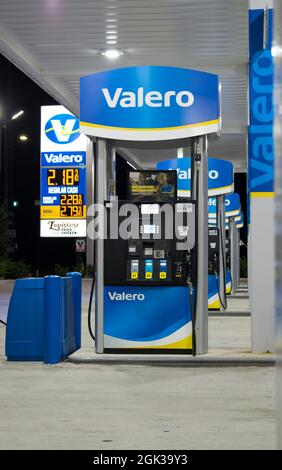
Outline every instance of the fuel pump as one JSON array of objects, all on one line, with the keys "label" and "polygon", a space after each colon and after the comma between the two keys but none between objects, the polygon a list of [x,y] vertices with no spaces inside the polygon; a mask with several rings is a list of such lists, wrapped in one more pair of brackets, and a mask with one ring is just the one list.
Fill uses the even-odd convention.
[{"label": "fuel pump", "polygon": [[[95,240],[95,353],[101,354],[108,350],[131,351],[163,350],[206,354],[208,350],[207,278],[208,274],[208,136],[217,136],[221,127],[218,76],[200,71],[164,66],[137,66],[97,72],[80,79],[80,130],[95,139],[95,205],[88,208],[87,214],[88,220],[87,231],[88,237]],[[130,224],[138,227],[139,234],[132,233],[126,237],[120,233],[106,240],[95,232],[97,210],[103,209],[102,221],[98,222],[99,227],[113,218],[123,227],[129,223],[124,217],[123,206],[108,197],[107,186],[115,178],[112,171],[111,149],[118,149],[126,160],[132,158],[139,168],[149,163],[142,151],[185,148],[188,144],[191,148],[191,189],[177,196],[189,196],[193,200],[177,199],[176,186],[171,192],[171,181],[161,174],[156,185],[152,175],[141,175],[136,185],[143,193],[138,195],[131,193],[125,201],[135,208]],[[173,207],[173,214],[169,219],[174,231],[173,237],[163,237],[163,229],[151,217],[160,218],[165,206]],[[147,186],[156,189],[155,193],[145,194],[143,181],[147,181]],[[146,214],[147,205],[155,205],[157,214]],[[225,182],[224,187],[230,187],[230,182]],[[197,268],[193,274],[194,263]]]},{"label": "fuel pump", "polygon": [[230,239],[228,231],[226,231],[226,236],[225,240],[226,248],[226,267],[230,272]]},{"label": "fuel pump", "polygon": [[209,250],[208,253],[209,258],[208,271],[209,300],[209,304],[208,306],[209,310],[220,310],[219,287],[219,283],[218,279],[219,273],[219,228],[209,228],[208,233]]},{"label": "fuel pump", "polygon": [[232,287],[231,268],[231,254],[230,249],[231,251],[230,237],[229,230],[227,231],[226,232],[225,244],[226,248],[226,293],[227,295],[231,294]]},{"label": "fuel pump", "polygon": [[[129,195],[126,201],[105,201],[107,229],[107,236],[104,243],[104,266],[105,308],[104,313],[105,351],[143,351],[183,352],[192,353],[195,347],[195,312],[194,305],[195,251],[195,228],[196,218],[195,203],[190,200],[176,197],[176,171],[139,171],[129,173]],[[119,230],[116,238],[111,237],[111,221],[117,222]]]},{"label": "fuel pump", "polygon": [[219,232],[217,228],[213,228],[213,229],[209,228],[209,275],[216,274],[218,275],[219,269]]}]

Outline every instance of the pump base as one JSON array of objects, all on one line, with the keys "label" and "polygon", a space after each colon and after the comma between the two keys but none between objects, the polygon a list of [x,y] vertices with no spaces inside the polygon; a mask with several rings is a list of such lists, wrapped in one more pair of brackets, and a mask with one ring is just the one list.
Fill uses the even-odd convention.
[{"label": "pump base", "polygon": [[147,348],[143,348],[137,349],[138,348],[115,349],[108,348],[104,349],[104,354],[143,354],[147,355],[148,354],[152,354],[157,355],[162,354],[171,355],[169,354],[180,355],[192,355],[193,353],[192,349],[169,349],[161,348],[163,349]]}]

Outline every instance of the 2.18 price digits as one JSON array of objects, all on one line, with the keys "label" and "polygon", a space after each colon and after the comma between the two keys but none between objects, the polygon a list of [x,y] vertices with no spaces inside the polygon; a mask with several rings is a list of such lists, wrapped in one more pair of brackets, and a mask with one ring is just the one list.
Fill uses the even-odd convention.
[{"label": "2.18 price digits", "polygon": [[47,185],[50,186],[78,186],[79,182],[79,169],[74,169],[68,168],[70,169],[48,169],[47,178]]}]

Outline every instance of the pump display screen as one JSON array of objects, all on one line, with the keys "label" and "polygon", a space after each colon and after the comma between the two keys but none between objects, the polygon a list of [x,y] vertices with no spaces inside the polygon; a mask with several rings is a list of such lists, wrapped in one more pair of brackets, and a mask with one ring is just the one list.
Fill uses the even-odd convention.
[{"label": "pump display screen", "polygon": [[177,179],[175,171],[151,171],[129,171],[129,197],[131,198],[143,196],[161,196],[172,199],[175,199],[177,194],[177,185],[176,183]]},{"label": "pump display screen", "polygon": [[141,214],[144,215],[155,215],[159,214],[159,212],[160,206],[157,204],[141,204]]}]

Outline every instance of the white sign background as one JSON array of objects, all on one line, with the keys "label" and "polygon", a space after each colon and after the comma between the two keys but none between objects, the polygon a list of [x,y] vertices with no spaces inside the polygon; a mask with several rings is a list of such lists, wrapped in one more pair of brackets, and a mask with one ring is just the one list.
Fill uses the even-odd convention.
[{"label": "white sign background", "polygon": [[41,219],[41,237],[50,237],[54,238],[59,237],[86,237],[86,220],[80,219],[77,220],[73,219],[58,219],[54,220]]}]

